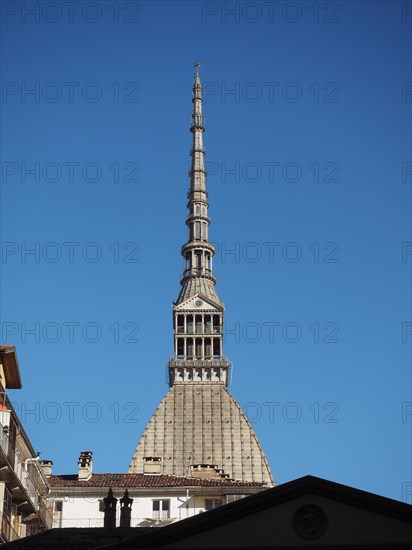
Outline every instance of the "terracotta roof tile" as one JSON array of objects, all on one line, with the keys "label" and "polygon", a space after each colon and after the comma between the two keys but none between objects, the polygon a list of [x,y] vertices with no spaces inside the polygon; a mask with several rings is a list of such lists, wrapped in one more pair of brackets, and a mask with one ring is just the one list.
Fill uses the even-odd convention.
[{"label": "terracotta roof tile", "polygon": [[191,477],[184,477],[169,475],[128,474],[122,473],[120,474],[93,474],[90,480],[86,481],[78,481],[78,474],[66,475],[54,475],[50,476],[49,481],[51,487],[133,487],[191,487],[195,486],[212,487],[220,487],[224,486],[231,487],[261,487],[263,483],[234,481],[214,479],[207,479]]}]

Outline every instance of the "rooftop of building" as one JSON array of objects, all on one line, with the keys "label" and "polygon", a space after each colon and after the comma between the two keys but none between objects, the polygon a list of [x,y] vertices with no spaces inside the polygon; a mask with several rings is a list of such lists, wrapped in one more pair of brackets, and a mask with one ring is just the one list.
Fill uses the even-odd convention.
[{"label": "rooftop of building", "polygon": [[53,475],[48,478],[51,487],[119,487],[132,488],[161,487],[258,487],[262,487],[263,483],[253,482],[234,481],[225,479],[210,479],[159,474],[146,474],[104,473],[102,474],[92,474],[89,480],[79,480],[77,474],[61,475]]}]

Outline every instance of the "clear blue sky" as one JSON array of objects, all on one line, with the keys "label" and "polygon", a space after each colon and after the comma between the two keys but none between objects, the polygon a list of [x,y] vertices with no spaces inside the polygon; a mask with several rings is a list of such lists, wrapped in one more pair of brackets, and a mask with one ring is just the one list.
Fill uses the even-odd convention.
[{"label": "clear blue sky", "polygon": [[173,348],[171,305],[178,295],[182,263],[180,247],[184,242],[190,142],[189,128],[194,59],[200,59],[204,86],[211,240],[218,246],[214,264],[219,295],[226,305],[226,353],[234,365],[231,391],[250,417],[279,484],[309,473],[411,503],[411,365],[410,251],[411,187],[411,21],[407,3],[397,2],[80,2],[3,2],[2,6],[1,199],[1,341],[16,345],[24,389],[9,392],[34,446],[44,459],[53,459],[56,473],[75,473],[80,450],[93,450],[95,472],[125,472],[146,423],[167,391],[164,368]]}]

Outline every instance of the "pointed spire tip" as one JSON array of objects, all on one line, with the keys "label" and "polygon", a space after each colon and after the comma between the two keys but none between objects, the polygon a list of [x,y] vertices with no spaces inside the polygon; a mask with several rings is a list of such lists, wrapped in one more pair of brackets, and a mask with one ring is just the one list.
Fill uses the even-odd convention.
[{"label": "pointed spire tip", "polygon": [[194,66],[196,69],[196,71],[195,76],[199,76],[199,69],[201,65],[199,60],[196,60],[194,64]]}]

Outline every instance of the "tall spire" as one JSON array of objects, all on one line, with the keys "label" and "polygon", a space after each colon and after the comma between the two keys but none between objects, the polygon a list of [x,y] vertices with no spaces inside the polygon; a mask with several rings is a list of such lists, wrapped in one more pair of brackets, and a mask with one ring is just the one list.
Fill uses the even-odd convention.
[{"label": "tall spire", "polygon": [[195,61],[196,72],[194,76],[193,93],[193,104],[192,123],[190,129],[192,133],[192,147],[190,153],[191,157],[190,182],[187,207],[189,212],[186,222],[188,229],[188,241],[182,248],[182,255],[184,259],[184,272],[181,280],[182,286],[186,285],[188,277],[207,277],[214,285],[215,281],[212,270],[212,258],[214,254],[214,246],[208,242],[208,229],[210,221],[208,217],[208,195],[206,187],[205,152],[203,144],[203,134],[205,130],[202,109],[202,86],[199,71],[200,63]]},{"label": "tall spire", "polygon": [[184,261],[184,267],[181,282],[182,288],[178,298],[173,307],[175,340],[175,357],[169,361],[169,381],[172,386],[175,381],[212,381],[227,384],[228,380],[227,374],[229,363],[223,356],[222,343],[223,312],[224,307],[215,290],[215,279],[212,268],[212,259],[215,251],[208,239],[209,221],[208,212],[208,195],[206,187],[205,152],[203,141],[203,134],[205,130],[202,109],[202,86],[199,71],[200,63],[196,60],[192,99],[193,104],[192,121],[190,129],[192,136],[190,179],[187,208],[188,214],[186,221],[188,229],[187,241],[182,247],[181,251]]},{"label": "tall spire", "polygon": [[246,416],[227,388],[229,380],[230,363],[223,353],[223,330],[224,306],[217,296],[212,268],[213,246],[208,239],[209,224],[203,139],[204,127],[202,108],[202,86],[199,71],[200,63],[196,62],[193,89],[192,138],[190,181],[187,206],[189,211],[186,221],[188,228],[187,242],[182,246],[184,269],[181,279],[182,288],[177,300],[173,305],[174,355],[168,360],[168,380],[171,387],[151,418],[139,442],[129,467],[129,473],[149,473],[154,471],[175,476],[191,476],[203,478],[208,481],[212,479],[228,479],[273,485],[273,480],[268,463],[254,431]]}]

